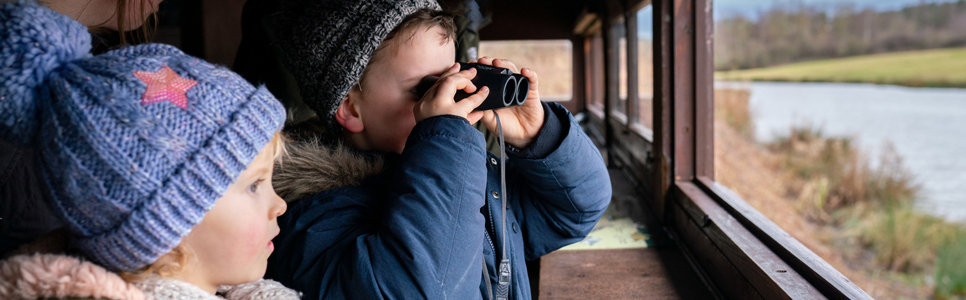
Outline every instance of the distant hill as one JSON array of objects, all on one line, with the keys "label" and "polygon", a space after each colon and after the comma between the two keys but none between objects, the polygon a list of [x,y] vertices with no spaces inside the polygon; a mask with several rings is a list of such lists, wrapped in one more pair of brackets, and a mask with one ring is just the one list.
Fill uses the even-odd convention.
[{"label": "distant hill", "polygon": [[887,84],[920,87],[957,87],[966,88],[966,52],[965,48],[938,49],[888,53],[833,59],[811,61],[757,69],[716,72],[715,78],[721,80],[752,81],[781,81],[804,82],[810,81],[829,82],[849,82]]},{"label": "distant hill", "polygon": [[[889,52],[966,46],[966,0],[959,0],[955,2],[922,2],[896,10],[878,11],[870,6],[863,8],[849,4],[863,1],[843,2],[836,6],[819,5],[817,1],[804,1],[793,4],[776,5],[757,13],[755,19],[742,14],[716,19],[715,36],[715,70],[729,70],[758,68],[811,60],[834,58]],[[900,0],[885,0],[878,5],[897,5]],[[718,1],[715,8],[729,1]],[[907,3],[915,0],[901,0]]]}]

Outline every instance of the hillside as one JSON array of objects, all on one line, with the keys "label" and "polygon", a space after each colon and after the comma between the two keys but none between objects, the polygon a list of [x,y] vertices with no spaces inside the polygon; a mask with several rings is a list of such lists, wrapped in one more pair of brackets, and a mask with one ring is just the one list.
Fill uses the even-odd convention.
[{"label": "hillside", "polygon": [[887,84],[918,87],[966,87],[966,52],[966,48],[949,48],[941,49],[899,52],[867,55],[844,58],[811,61],[764,68],[732,71],[716,72],[715,78],[721,80],[752,81],[830,82],[846,82]]}]

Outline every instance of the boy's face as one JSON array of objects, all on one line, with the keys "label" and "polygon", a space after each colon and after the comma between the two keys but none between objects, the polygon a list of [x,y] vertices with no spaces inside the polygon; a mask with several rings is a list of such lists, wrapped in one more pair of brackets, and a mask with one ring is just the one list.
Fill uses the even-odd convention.
[{"label": "boy's face", "polygon": [[206,289],[215,288],[223,284],[234,285],[254,281],[264,276],[269,255],[273,252],[274,246],[271,241],[280,231],[276,218],[286,210],[286,204],[275,192],[271,183],[274,161],[274,145],[270,142],[256,157],[248,167],[216,202],[213,207],[182,241],[194,253],[181,279]]},{"label": "boy's face", "polygon": [[413,114],[413,108],[420,97],[413,92],[420,80],[426,75],[440,75],[455,63],[455,47],[452,40],[445,40],[445,31],[437,25],[431,28],[423,27],[415,29],[415,35],[411,32],[401,32],[394,37],[395,47],[386,47],[367,68],[367,76],[361,86],[361,92],[353,88],[350,97],[360,97],[356,107],[363,123],[363,129],[359,138],[349,138],[356,148],[401,153],[405,145],[406,139],[416,123]]}]

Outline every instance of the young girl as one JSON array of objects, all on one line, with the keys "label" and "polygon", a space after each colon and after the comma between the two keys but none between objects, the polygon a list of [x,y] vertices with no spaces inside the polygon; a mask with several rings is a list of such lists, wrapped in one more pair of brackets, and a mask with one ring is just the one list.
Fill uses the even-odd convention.
[{"label": "young girl", "polygon": [[62,254],[33,254],[16,256],[0,262],[0,299],[25,299],[87,297],[115,299],[231,299],[299,299],[298,293],[272,281],[261,280],[274,247],[271,239],[280,232],[276,220],[286,209],[286,205],[274,192],[271,181],[274,162],[284,149],[278,134],[286,115],[282,106],[266,90],[254,88],[236,74],[186,55],[172,46],[143,44],[90,57],[90,35],[82,24],[35,3],[0,4],[0,119],[6,127],[19,129],[5,132],[12,140],[31,144],[40,150],[36,163],[43,175],[53,207],[68,228],[70,251],[91,261],[87,262]]},{"label": "young girl", "polygon": [[[43,192],[44,184],[32,162],[37,150],[27,146],[17,146],[9,140],[8,133],[16,132],[17,128],[8,128],[5,122],[0,122],[0,199],[5,199],[0,204],[0,255],[4,255],[8,252],[45,234],[63,225],[46,205],[47,201]],[[39,4],[72,18],[88,28],[92,35],[92,53],[98,54],[129,43],[143,43],[150,37],[152,22],[147,22],[157,11],[160,0],[38,0]],[[0,3],[14,3],[23,0],[0,0]]]}]

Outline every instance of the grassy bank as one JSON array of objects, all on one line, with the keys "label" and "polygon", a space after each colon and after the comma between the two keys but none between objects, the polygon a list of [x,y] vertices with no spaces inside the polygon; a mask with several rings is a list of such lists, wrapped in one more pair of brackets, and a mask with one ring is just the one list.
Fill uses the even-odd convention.
[{"label": "grassy bank", "polygon": [[949,48],[928,50],[888,53],[804,62],[765,68],[715,72],[715,78],[721,80],[752,81],[826,82],[842,82],[888,84],[916,87],[966,87],[966,52],[966,48]]},{"label": "grassy bank", "polygon": [[[951,223],[915,209],[918,193],[915,181],[903,165],[902,158],[888,147],[880,158],[868,158],[851,139],[827,136],[820,129],[804,127],[790,128],[785,136],[768,143],[754,141],[754,116],[748,108],[748,90],[716,90],[715,95],[715,161],[716,179],[734,190],[753,206],[844,274],[876,299],[962,299],[966,294],[966,231],[961,224]],[[879,159],[878,167],[871,167],[871,159]]]}]

